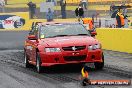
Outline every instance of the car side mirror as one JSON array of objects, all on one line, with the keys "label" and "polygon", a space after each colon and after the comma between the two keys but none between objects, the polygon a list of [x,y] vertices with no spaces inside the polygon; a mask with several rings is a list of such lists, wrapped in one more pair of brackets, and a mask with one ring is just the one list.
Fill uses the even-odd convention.
[{"label": "car side mirror", "polygon": [[33,33],[30,32],[27,34],[31,35]]},{"label": "car side mirror", "polygon": [[30,40],[36,40],[37,39],[35,35],[29,35],[28,38]]},{"label": "car side mirror", "polygon": [[94,37],[94,36],[98,34],[96,33],[98,32],[95,31],[91,32],[91,36]]}]

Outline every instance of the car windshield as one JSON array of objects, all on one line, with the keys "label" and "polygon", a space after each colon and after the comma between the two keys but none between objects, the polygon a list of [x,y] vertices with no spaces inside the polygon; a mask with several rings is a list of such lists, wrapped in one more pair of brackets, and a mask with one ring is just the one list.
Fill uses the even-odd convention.
[{"label": "car windshield", "polygon": [[78,23],[72,24],[67,24],[69,23],[65,24],[59,24],[45,25],[41,27],[40,34],[40,38],[49,38],[56,37],[71,36],[91,36],[89,32],[85,29],[85,27]]}]

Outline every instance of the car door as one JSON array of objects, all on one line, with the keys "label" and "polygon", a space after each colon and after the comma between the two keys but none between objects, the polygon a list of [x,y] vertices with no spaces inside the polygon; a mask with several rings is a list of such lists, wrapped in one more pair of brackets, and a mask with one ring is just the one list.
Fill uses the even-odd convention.
[{"label": "car door", "polygon": [[30,42],[32,49],[29,51],[31,52],[30,55],[31,60],[35,65],[36,59],[36,49],[38,44],[37,40],[38,42],[38,30],[37,25],[34,25],[34,28],[32,32],[34,33],[32,33],[35,37],[36,35],[36,39],[34,39],[30,40]]},{"label": "car door", "polygon": [[34,56],[33,58],[34,55],[33,53],[34,49],[33,51],[34,46],[35,45],[33,45],[36,40],[35,39],[31,39],[28,37],[35,35],[35,29],[34,25],[35,26],[33,21],[32,26],[27,39],[26,40],[26,45],[25,43],[26,47],[26,51],[30,61],[34,62]]},{"label": "car door", "polygon": [[30,42],[31,46],[30,53],[30,58],[33,63],[37,62],[36,61],[36,52],[37,44],[36,40],[31,40]]},{"label": "car door", "polygon": [[28,37],[32,35],[34,35],[34,22],[33,22],[28,36],[27,37],[26,41],[25,42],[25,46],[26,52],[30,61],[31,61],[31,57],[32,53],[31,50],[32,52],[32,40],[29,38]]}]

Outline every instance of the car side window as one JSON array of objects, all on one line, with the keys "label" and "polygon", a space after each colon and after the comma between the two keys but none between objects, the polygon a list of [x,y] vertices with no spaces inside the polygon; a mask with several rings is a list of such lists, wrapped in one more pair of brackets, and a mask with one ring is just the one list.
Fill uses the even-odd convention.
[{"label": "car side window", "polygon": [[36,35],[38,31],[38,24],[33,22],[32,25],[31,30],[29,34],[32,35]]},{"label": "car side window", "polygon": [[33,21],[30,32],[29,31],[29,35],[33,35],[34,28],[34,24],[35,24]]}]

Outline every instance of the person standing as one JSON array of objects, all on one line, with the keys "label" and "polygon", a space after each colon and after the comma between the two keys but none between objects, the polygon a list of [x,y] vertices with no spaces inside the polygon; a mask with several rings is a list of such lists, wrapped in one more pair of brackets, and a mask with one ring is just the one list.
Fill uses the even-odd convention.
[{"label": "person standing", "polygon": [[50,8],[48,8],[48,12],[46,12],[46,16],[47,22],[53,21],[54,14],[53,13]]},{"label": "person standing", "polygon": [[113,2],[110,6],[110,15],[111,17],[114,12],[114,6],[115,6]]},{"label": "person standing", "polygon": [[61,11],[62,19],[66,19],[66,0],[60,0]]},{"label": "person standing", "polygon": [[57,5],[57,1],[55,0],[46,0],[46,2],[53,2],[55,7]]},{"label": "person standing", "polygon": [[5,12],[5,0],[0,0],[0,12]]},{"label": "person standing", "polygon": [[116,15],[117,27],[120,28],[124,26],[125,24],[124,16],[120,13],[120,10],[119,10]]},{"label": "person standing", "polygon": [[81,0],[82,5],[85,9],[86,11],[87,9],[87,2],[89,1],[85,0]]},{"label": "person standing", "polygon": [[51,1],[54,2],[54,6],[57,6],[57,1],[55,0]]},{"label": "person standing", "polygon": [[30,19],[33,19],[35,17],[36,9],[36,4],[32,2],[30,2],[27,4],[29,7],[29,11]]},{"label": "person standing", "polygon": [[78,21],[82,20],[84,13],[84,11],[81,4],[79,4],[79,6],[75,9],[75,13],[78,18]]},{"label": "person standing", "polygon": [[[57,5],[57,1],[55,0],[46,0],[46,2],[54,3],[53,4],[55,8]],[[59,11],[55,10],[54,11],[54,15],[57,15],[57,12]]]}]

